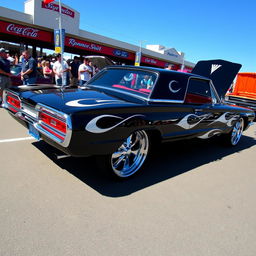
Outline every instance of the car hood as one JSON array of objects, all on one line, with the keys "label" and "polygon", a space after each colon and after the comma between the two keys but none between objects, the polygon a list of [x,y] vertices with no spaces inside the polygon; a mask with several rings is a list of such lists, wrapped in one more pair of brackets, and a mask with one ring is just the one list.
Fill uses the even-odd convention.
[{"label": "car hood", "polygon": [[36,90],[26,90],[20,93],[21,99],[33,105],[40,103],[65,113],[70,114],[74,112],[78,112],[87,110],[92,109],[100,109],[109,107],[113,108],[122,106],[122,107],[134,105],[137,103],[119,97],[107,94],[106,92],[89,89],[84,90],[80,89],[66,89],[62,91],[61,89],[44,89],[40,90],[38,89]]},{"label": "car hood", "polygon": [[218,93],[221,98],[224,98],[226,93],[240,69],[242,65],[237,63],[234,63],[223,60],[218,59],[216,60],[199,61],[194,68],[193,67],[192,73],[200,75],[208,78],[211,79]]},{"label": "car hood", "polygon": [[116,65],[115,64],[112,60],[105,56],[96,56],[92,55],[94,56],[86,56],[85,58],[89,59],[92,63],[93,66],[95,66],[101,70],[102,69],[108,66]]}]

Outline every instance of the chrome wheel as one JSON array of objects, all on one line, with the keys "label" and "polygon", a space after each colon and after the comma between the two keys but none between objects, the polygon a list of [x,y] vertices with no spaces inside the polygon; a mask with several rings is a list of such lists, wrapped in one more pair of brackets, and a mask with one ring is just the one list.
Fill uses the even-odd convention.
[{"label": "chrome wheel", "polygon": [[131,134],[116,151],[111,156],[111,166],[113,171],[118,177],[125,178],[130,176],[137,172],[145,161],[148,153],[149,147],[149,141],[148,136],[146,132],[142,130],[143,131],[137,131]]},{"label": "chrome wheel", "polygon": [[243,118],[240,118],[239,121],[237,121],[231,133],[231,144],[234,146],[238,143],[242,135],[243,130],[244,126],[244,123]]}]

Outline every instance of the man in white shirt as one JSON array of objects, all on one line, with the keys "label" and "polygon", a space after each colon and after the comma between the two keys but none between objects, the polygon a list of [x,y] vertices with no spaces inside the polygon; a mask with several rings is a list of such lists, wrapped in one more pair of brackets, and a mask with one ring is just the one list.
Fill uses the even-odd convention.
[{"label": "man in white shirt", "polygon": [[91,77],[92,70],[90,66],[89,65],[89,60],[85,58],[84,57],[83,62],[79,67],[78,71],[79,75],[79,85],[81,86],[87,82]]},{"label": "man in white shirt", "polygon": [[[57,57],[57,61],[54,62],[53,67],[53,71],[55,75],[56,86],[57,85],[67,85],[67,72],[69,71],[69,67],[66,61],[63,60],[63,69],[62,71],[61,58],[61,54],[58,54]],[[62,79],[62,73],[63,75],[63,82]]]}]

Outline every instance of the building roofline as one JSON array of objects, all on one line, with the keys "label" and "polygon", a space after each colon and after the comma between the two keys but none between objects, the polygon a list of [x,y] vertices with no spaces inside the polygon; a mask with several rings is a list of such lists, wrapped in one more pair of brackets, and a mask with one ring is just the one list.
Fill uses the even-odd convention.
[{"label": "building roofline", "polygon": [[[84,30],[80,29],[78,35],[74,34],[67,33],[68,36],[78,39],[83,40],[88,40],[88,41],[107,46],[116,48],[130,52],[136,53],[140,48],[139,46],[131,44],[115,39]],[[21,12],[0,6],[0,20],[12,22],[29,26],[47,31],[53,31],[53,28],[44,27],[39,25],[33,24],[33,15]],[[161,61],[168,62],[176,64],[182,64],[182,59],[177,60],[173,57],[162,54],[142,47],[141,50],[143,56],[150,58],[156,59]],[[185,60],[184,63],[186,66],[193,67],[196,65],[191,62]]]}]

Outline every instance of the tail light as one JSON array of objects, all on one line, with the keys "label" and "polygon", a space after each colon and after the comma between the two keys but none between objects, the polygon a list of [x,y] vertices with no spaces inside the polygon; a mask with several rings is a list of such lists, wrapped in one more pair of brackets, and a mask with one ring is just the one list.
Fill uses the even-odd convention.
[{"label": "tail light", "polygon": [[68,128],[69,128],[67,122],[67,117],[65,114],[53,109],[51,109],[47,107],[39,106],[38,109],[38,123],[37,127],[39,131],[51,138],[60,143],[64,142],[67,136]]},{"label": "tail light", "polygon": [[9,109],[15,113],[19,111],[21,107],[21,101],[19,97],[12,93],[8,92],[6,92],[5,99],[5,103],[7,103],[7,105],[8,109]]},{"label": "tail light", "polygon": [[63,133],[66,133],[66,125],[65,120],[61,120],[57,118],[43,112],[42,111],[39,115],[39,120],[41,120],[43,124],[44,123],[57,130]]},{"label": "tail light", "polygon": [[16,117],[28,123],[28,127],[33,126],[39,133],[44,135],[56,142],[64,147],[68,147],[71,139],[72,134],[72,130],[71,117],[64,113],[39,103],[35,107],[24,102],[14,93],[7,90],[5,90],[3,96],[3,104],[4,108],[8,109],[14,113]]}]

